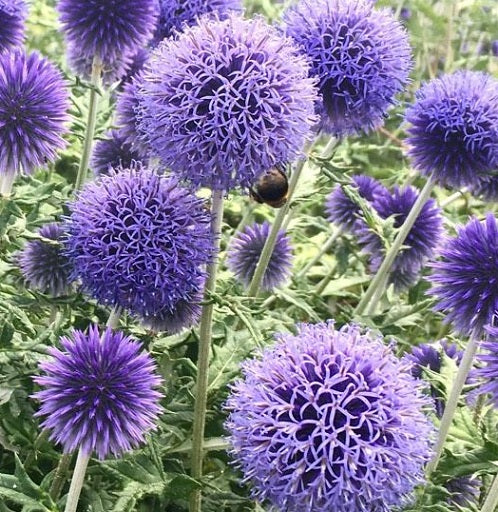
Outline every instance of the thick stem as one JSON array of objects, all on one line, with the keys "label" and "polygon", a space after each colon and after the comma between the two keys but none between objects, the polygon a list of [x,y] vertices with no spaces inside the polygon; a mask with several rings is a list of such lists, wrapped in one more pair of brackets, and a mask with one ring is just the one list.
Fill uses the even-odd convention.
[{"label": "thick stem", "polygon": [[440,207],[443,209],[462,197],[469,191],[469,187],[465,187],[460,190],[449,196],[443,201],[440,202]]},{"label": "thick stem", "polygon": [[[191,476],[198,480],[202,477],[203,447],[206,413],[209,363],[212,335],[212,324],[214,305],[210,299],[210,295],[215,289],[216,276],[217,272],[223,213],[223,191],[212,191],[212,220],[211,229],[215,245],[215,255],[212,262],[208,265],[204,296],[206,303],[203,307],[199,335],[199,348],[197,366],[197,376],[191,458]],[[191,496],[189,512],[201,512],[201,490],[194,490]]]},{"label": "thick stem", "polygon": [[72,453],[64,453],[59,460],[55,473],[54,478],[51,485],[49,493],[51,498],[55,502],[59,499],[61,492],[67,477],[72,458]]},{"label": "thick stem", "polygon": [[373,296],[371,301],[369,305],[366,309],[365,313],[367,316],[371,316],[375,314],[377,307],[378,303],[384,294],[385,290],[386,290],[389,279],[390,273],[388,273],[383,276],[383,280],[382,280]]},{"label": "thick stem", "polygon": [[13,185],[16,175],[16,173],[12,171],[13,172],[8,172],[4,174],[0,174],[0,196],[9,197],[11,193]]},{"label": "thick stem", "polygon": [[481,510],[481,512],[495,512],[498,506],[498,475],[496,475],[494,479],[485,501]]},{"label": "thick stem", "polygon": [[91,84],[88,117],[82,155],[75,184],[75,191],[80,190],[86,178],[92,149],[97,117],[98,95],[98,87],[100,87],[102,67],[102,64],[99,57],[95,56],[93,60],[91,80]]},{"label": "thick stem", "polygon": [[300,270],[296,275],[298,279],[306,275],[311,268],[317,263],[321,260],[322,256],[327,253],[327,252],[334,244],[337,240],[342,234],[343,232],[342,228],[339,228],[333,233],[315,256],[315,257],[310,260],[307,265]]},{"label": "thick stem", "polygon": [[470,338],[459,366],[450,394],[446,403],[444,412],[441,421],[438,433],[438,437],[435,448],[435,456],[427,466],[427,478],[435,470],[443,451],[444,445],[446,440],[457,408],[460,395],[469,373],[478,347],[478,335],[474,332]]},{"label": "thick stem", "polygon": [[90,454],[84,454],[80,448],[78,455],[72,478],[64,512],[76,512],[77,507],[82,488],[87,467],[90,458]]},{"label": "thick stem", "polygon": [[[289,183],[288,199],[284,206],[280,208],[274,221],[270,232],[262,251],[247,293],[248,297],[257,297],[265,273],[272,255],[280,229],[289,210],[292,199],[302,172],[308,157],[306,156],[299,160],[292,173]],[[322,155],[329,158],[332,154],[333,150],[337,144],[337,139],[331,138],[323,151]],[[312,144],[307,147],[306,154],[311,149]]]},{"label": "thick stem", "polygon": [[[435,184],[432,178],[429,178],[413,206],[405,221],[399,230],[394,240],[392,245],[387,252],[381,265],[364,295],[358,304],[354,314],[358,316],[362,315],[384,280],[386,275],[390,272],[393,263],[396,257],[425,204],[430,196]],[[371,307],[375,308],[376,302]]]}]

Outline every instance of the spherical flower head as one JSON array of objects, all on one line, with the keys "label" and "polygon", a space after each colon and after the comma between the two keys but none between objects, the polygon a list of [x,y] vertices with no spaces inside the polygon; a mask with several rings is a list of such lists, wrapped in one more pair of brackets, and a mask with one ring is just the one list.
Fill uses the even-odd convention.
[{"label": "spherical flower head", "polygon": [[408,130],[409,155],[415,167],[427,176],[433,174],[435,180],[440,184],[458,187],[474,184],[479,177],[496,169],[498,162],[498,82],[486,73],[463,70],[428,82],[418,91],[416,102],[406,111],[406,119],[411,125]]},{"label": "spherical flower head", "polygon": [[51,438],[62,444],[66,453],[80,448],[88,455],[95,452],[101,460],[111,454],[117,457],[144,441],[144,436],[147,431],[154,428],[160,411],[159,400],[162,395],[156,390],[162,380],[155,374],[155,363],[138,342],[118,331],[114,332],[108,329],[101,336],[97,326],[89,327],[88,334],[75,330],[71,337],[61,337],[62,350],[50,348],[51,359],[40,364],[43,375],[33,380],[45,389],[33,394],[42,404],[36,415],[45,417],[41,426],[51,431]]},{"label": "spherical flower head", "polygon": [[[327,199],[326,208],[327,215],[330,222],[337,224],[339,227],[347,231],[353,231],[360,221],[362,213],[360,207],[345,194],[341,186],[337,185]],[[359,195],[367,201],[372,202],[378,194],[388,194],[387,189],[372,177],[364,175],[356,175],[352,177],[352,184],[357,190]]]},{"label": "spherical flower head", "polygon": [[84,290],[102,303],[121,307],[140,317],[148,317],[159,314],[166,309],[173,310],[178,301],[190,299],[198,288],[198,283],[205,275],[204,265],[211,260],[213,249],[210,227],[211,215],[206,211],[204,201],[196,197],[192,191],[179,185],[178,180],[159,176],[146,168],[136,167],[101,177],[97,182],[87,184],[70,206],[71,214],[67,222],[67,235],[66,252],[74,267],[74,276],[80,279]]},{"label": "spherical flower head", "polygon": [[498,175],[478,175],[470,187],[470,191],[473,195],[481,198],[485,201],[490,202],[494,202],[498,201]]},{"label": "spherical flower head", "polygon": [[68,119],[66,112],[69,106],[67,88],[61,74],[53,64],[36,52],[26,54],[20,49],[0,56],[0,141],[0,175],[11,175],[23,171],[29,175],[35,168],[42,167],[56,159],[57,151],[65,146],[62,136],[65,132]]},{"label": "spherical flower head", "polygon": [[331,324],[303,325],[298,326],[298,335],[280,334],[274,347],[265,349],[260,359],[246,361],[243,366],[243,378],[235,382],[226,406],[230,414],[226,426],[230,433],[232,452],[246,479],[253,484],[255,496],[272,504],[278,510],[302,510],[308,512],[331,510],[338,512],[386,512],[409,501],[415,485],[424,480],[423,466],[430,458],[433,427],[422,410],[430,401],[422,395],[423,383],[411,376],[409,364],[396,358],[380,338],[353,325],[347,325],[337,331]]},{"label": "spherical flower head", "polygon": [[141,131],[138,120],[139,105],[138,94],[142,82],[141,72],[129,82],[125,84],[122,91],[118,96],[116,108],[116,123],[119,128],[120,134],[131,147],[133,151],[138,153],[144,159],[148,158],[150,154],[150,148],[146,140],[146,134]]},{"label": "spherical flower head", "polygon": [[28,9],[25,0],[0,0],[0,26],[2,27],[0,31],[0,52],[21,46],[24,40],[25,23],[28,13]]},{"label": "spherical flower head", "polygon": [[491,43],[491,52],[493,56],[498,57],[498,40],[493,40]]},{"label": "spherical flower head", "polygon": [[488,324],[486,327],[487,336],[486,341],[482,342],[481,345],[482,351],[477,356],[478,361],[483,362],[482,366],[475,370],[475,376],[483,381],[483,383],[480,387],[480,393],[490,395],[491,401],[495,407],[498,407],[498,328]]},{"label": "spherical flower head", "polygon": [[124,55],[131,55],[146,44],[152,36],[159,12],[158,0],[59,0],[58,7],[62,27],[69,45],[80,49],[82,57],[98,57],[103,64],[112,64]]},{"label": "spherical flower head", "polygon": [[492,214],[488,214],[483,222],[475,218],[471,219],[467,225],[459,228],[457,236],[449,239],[441,251],[441,260],[432,264],[433,272],[431,279],[434,288],[429,292],[437,298],[435,309],[446,313],[445,321],[451,322],[458,333],[462,335],[468,335],[472,333],[477,337],[483,334],[485,325],[490,323],[498,307],[498,228],[496,220]]},{"label": "spherical flower head", "polygon": [[308,78],[308,64],[290,41],[260,19],[246,20],[231,14],[227,19],[221,21],[212,16],[203,17],[195,27],[188,27],[176,38],[167,39],[154,51],[144,72],[143,86],[138,93],[142,114],[139,131],[146,133],[151,147],[164,164],[182,179],[188,180],[197,187],[204,186],[219,190],[228,190],[237,186],[248,187],[267,170],[293,160],[300,155],[314,123],[313,105],[316,95],[313,80]]},{"label": "spherical flower head", "polygon": [[[246,227],[233,238],[228,254],[227,264],[238,280],[246,286],[249,286],[260,258],[263,248],[271,230],[271,226],[267,221],[262,224],[254,224]],[[292,248],[290,238],[281,229],[277,236],[275,247],[262,280],[262,290],[271,291],[284,283],[289,278],[292,267]]]},{"label": "spherical flower head", "polygon": [[394,98],[406,85],[411,64],[411,52],[406,31],[388,9],[376,10],[371,0],[300,0],[295,6],[291,6],[284,14],[284,29],[302,48],[311,61],[311,74],[318,78],[322,101],[317,103],[317,112],[321,117],[320,127],[325,131],[337,136],[342,136],[370,130],[381,125],[388,109],[394,102]]},{"label": "spherical flower head", "polygon": [[463,477],[458,477],[452,478],[445,483],[444,486],[450,495],[446,501],[449,505],[455,507],[455,510],[470,509],[477,505],[481,491],[482,481],[476,478],[465,476]]},{"label": "spherical flower head", "polygon": [[185,26],[191,26],[195,24],[200,16],[210,13],[217,13],[220,18],[224,17],[231,11],[242,11],[242,4],[241,0],[159,0],[160,8],[160,15],[154,39],[157,43],[164,38],[172,36],[175,32],[180,30]]},{"label": "spherical flower head", "polygon": [[131,82],[133,78],[139,74],[143,69],[150,55],[149,49],[145,48],[141,48],[130,58],[130,62],[126,70],[126,74],[122,78],[120,90],[122,90],[125,84]]},{"label": "spherical flower head", "polygon": [[[67,294],[71,283],[70,274],[71,270],[69,262],[63,254],[61,246],[40,240],[32,240],[27,243],[19,255],[18,265],[29,287],[36,289],[51,296],[56,297],[62,296]],[[61,225],[57,223],[49,223],[40,228],[39,235],[42,237],[55,242],[61,242],[64,233]]]},{"label": "spherical flower head", "polygon": [[[93,63],[93,55],[87,55],[82,53],[79,45],[69,44],[67,50],[67,59],[69,67],[74,74],[83,79],[88,81],[91,79]],[[126,75],[127,69],[131,66],[132,58],[128,55],[124,55],[111,61],[107,61],[103,64],[101,77],[103,85],[107,87],[111,85]]]},{"label": "spherical flower head", "polygon": [[125,168],[129,168],[134,165],[141,162],[141,157],[139,153],[133,150],[131,145],[127,142],[125,138],[119,130],[111,130],[107,135],[107,137],[96,142],[93,152],[90,167],[97,176],[104,174],[108,174],[112,169]]},{"label": "spherical flower head", "polygon": [[203,288],[204,280],[199,280],[197,289],[194,289],[188,298],[181,299],[170,308],[165,308],[154,315],[145,316],[140,319],[143,326],[150,329],[155,332],[165,331],[169,334],[176,334],[187,328],[191,328],[199,322],[201,315],[202,292]]},{"label": "spherical flower head", "polygon": [[[394,261],[389,278],[389,282],[394,284],[395,288],[399,290],[409,287],[416,282],[422,269],[428,260],[434,256],[436,248],[441,238],[443,230],[443,224],[441,212],[433,199],[429,199],[423,207],[408,235],[403,245],[407,247],[399,252]],[[391,194],[381,194],[376,197],[373,203],[375,209],[381,218],[385,219],[394,216],[394,228],[401,228],[418,197],[418,191],[413,187],[409,186],[404,188],[394,187]],[[384,259],[385,252],[381,238],[365,225],[359,233],[360,243],[364,245],[365,253],[370,254],[370,266],[372,272],[376,272]]]}]

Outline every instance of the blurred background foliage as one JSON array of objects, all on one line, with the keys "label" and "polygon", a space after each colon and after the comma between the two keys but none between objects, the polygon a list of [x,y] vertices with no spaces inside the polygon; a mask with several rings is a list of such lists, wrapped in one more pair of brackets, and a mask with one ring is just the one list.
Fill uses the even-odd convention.
[{"label": "blurred background foliage", "polygon": [[[86,118],[88,85],[69,75],[53,0],[31,0],[27,45],[56,61],[65,72],[72,91],[72,124],[68,147],[53,168],[18,180],[13,198],[0,200],[0,512],[58,511],[63,509],[64,496],[55,504],[47,494],[60,453],[40,430],[33,416],[37,405],[30,399],[37,362],[46,355],[48,346],[57,345],[59,336],[74,327],[85,329],[90,322],[105,323],[109,311],[75,291],[72,295],[54,300],[25,288],[16,264],[17,252],[47,222],[62,217],[75,178]],[[288,228],[293,240],[295,275],[313,258],[336,229],[325,219],[323,202],[335,183],[347,183],[351,174],[370,174],[388,185],[410,183],[420,188],[422,182],[404,157],[402,113],[422,81],[463,67],[498,74],[498,59],[492,55],[491,42],[498,39],[498,2],[494,0],[410,0],[394,2],[383,0],[376,5],[393,9],[409,31],[415,59],[411,85],[391,112],[384,127],[368,136],[349,138],[342,143],[331,161],[320,160],[314,152],[292,207],[293,215]],[[205,511],[263,511],[260,505],[252,502],[224,450],[222,406],[231,380],[237,375],[239,362],[260,346],[271,341],[274,332],[291,328],[298,321],[314,322],[332,318],[339,324],[351,321],[353,309],[370,278],[364,257],[353,236],[343,235],[305,276],[294,277],[291,284],[269,297],[246,299],[230,272],[222,267],[216,295],[215,344],[210,379],[207,433],[209,452],[205,464],[207,492]],[[188,492],[197,485],[187,476],[189,443],[191,432],[197,339],[194,331],[172,336],[153,336],[125,317],[122,328],[142,340],[156,358],[165,382],[165,411],[157,431],[145,446],[121,460],[91,463],[80,509],[95,512],[184,511]],[[432,484],[422,495],[416,510],[447,511],[444,491],[439,484],[450,476],[479,475],[486,482],[498,463],[498,437],[495,416],[489,414],[477,429],[467,409],[462,407],[452,432],[448,451]],[[390,289],[376,314],[367,320],[372,327],[394,337],[400,354],[416,344],[437,340],[448,334],[440,315],[431,312],[432,301],[424,295],[429,285],[424,279],[400,298]],[[234,193],[227,200],[222,251],[242,219],[271,220],[275,211],[264,205],[256,205],[245,195]],[[485,204],[462,191],[445,209],[446,230],[451,234],[457,224],[465,222],[468,217],[496,211],[496,204]],[[269,0],[247,0],[247,15],[259,14],[276,23],[287,3]],[[101,93],[97,137],[101,137],[113,122],[113,109],[116,93],[113,89]],[[452,379],[454,368],[449,364],[436,383],[444,394]],[[454,193],[437,187],[435,194],[440,204]],[[230,328],[239,316],[245,328],[235,331]],[[329,283],[317,294],[317,285],[329,275]]]}]

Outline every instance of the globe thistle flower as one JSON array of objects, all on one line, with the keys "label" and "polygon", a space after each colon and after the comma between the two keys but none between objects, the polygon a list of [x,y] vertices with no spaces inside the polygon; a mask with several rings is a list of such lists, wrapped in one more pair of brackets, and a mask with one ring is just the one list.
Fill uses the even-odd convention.
[{"label": "globe thistle flower", "polygon": [[27,5],[25,0],[0,0],[0,25],[2,28],[0,32],[0,52],[21,46],[24,40],[25,23],[28,13]]},{"label": "globe thistle flower", "polygon": [[382,124],[387,110],[394,102],[394,98],[406,85],[411,64],[411,53],[407,33],[401,24],[388,9],[375,10],[371,0],[300,0],[295,6],[291,6],[284,14],[284,31],[300,45],[311,61],[311,75],[318,78],[322,101],[317,103],[317,112],[321,117],[320,129],[338,136],[343,136],[371,130]]},{"label": "globe thistle flower", "polygon": [[107,134],[107,138],[99,140],[95,145],[92,156],[90,167],[96,175],[108,174],[111,169],[125,168],[129,168],[137,163],[141,163],[141,157],[138,152],[134,151],[129,143],[128,144],[119,130],[112,130]]},{"label": "globe thistle flower", "polygon": [[[348,231],[353,231],[355,227],[362,222],[360,218],[362,213],[360,207],[345,194],[341,186],[337,185],[329,196],[326,205],[326,211],[329,221]],[[357,190],[360,196],[369,202],[373,201],[378,194],[388,194],[387,189],[372,177],[364,175],[356,175],[351,178],[352,184]]]},{"label": "globe thistle flower", "polygon": [[490,323],[498,307],[498,228],[496,220],[492,214],[488,214],[484,222],[480,222],[477,218],[471,219],[467,225],[459,228],[457,236],[449,239],[441,251],[442,260],[432,263],[433,272],[431,279],[434,288],[429,292],[437,298],[436,310],[443,311],[446,316],[445,321],[452,322],[457,332],[462,335],[468,335],[473,332],[476,337],[482,335],[485,325]]},{"label": "globe thistle flower", "polygon": [[68,118],[66,111],[68,107],[68,93],[61,74],[52,63],[35,52],[27,54],[20,50],[0,55],[0,141],[0,180],[12,181],[16,173],[23,171],[29,175],[35,169],[55,160],[57,151],[65,146],[62,136],[65,131],[65,125]]},{"label": "globe thistle flower", "polygon": [[124,77],[122,77],[121,83],[120,90],[122,90],[125,84],[131,82],[134,77],[141,73],[150,55],[150,51],[146,48],[140,48],[130,59],[130,63],[126,69],[126,73]]},{"label": "globe thistle flower", "polygon": [[221,19],[230,11],[242,11],[242,4],[241,0],[159,0],[160,8],[160,13],[159,20],[154,37],[154,41],[158,42],[165,38],[172,36],[175,31],[179,31],[185,26],[191,26],[195,24],[200,16],[209,13],[217,13]]},{"label": "globe thistle flower", "polygon": [[151,147],[164,164],[182,179],[187,179],[197,187],[204,186],[219,190],[228,190],[237,186],[248,187],[263,173],[269,169],[293,160],[300,155],[314,122],[313,105],[316,94],[313,81],[308,78],[308,66],[304,58],[290,42],[261,19],[246,20],[231,14],[225,21],[210,17],[203,17],[197,26],[187,28],[176,38],[167,39],[154,51],[144,72],[143,86],[138,93],[141,110],[140,131],[145,132]]},{"label": "globe thistle flower", "polygon": [[74,267],[74,276],[81,280],[83,290],[102,303],[123,308],[137,316],[146,318],[163,314],[165,310],[173,310],[180,300],[188,300],[197,294],[199,280],[205,277],[204,265],[211,260],[213,250],[210,228],[210,215],[205,209],[205,203],[189,190],[180,186],[177,180],[160,176],[145,168],[136,167],[101,177],[97,182],[87,184],[78,197],[70,206],[71,214],[67,222],[68,237],[66,251]]},{"label": "globe thistle flower", "polygon": [[138,92],[141,86],[142,78],[140,73],[129,82],[125,84],[122,91],[118,96],[116,108],[116,123],[119,127],[119,131],[125,142],[129,144],[134,152],[138,154],[144,159],[148,158],[150,154],[150,148],[146,140],[146,135],[141,130],[137,119],[139,108]]},{"label": "globe thistle flower", "polygon": [[[93,55],[86,55],[81,53],[81,49],[79,45],[69,44],[67,50],[67,58],[68,66],[75,75],[85,80],[90,81],[91,79],[93,63]],[[103,85],[107,87],[111,85],[126,75],[127,69],[131,66],[132,58],[128,55],[124,55],[111,61],[107,61],[103,65],[101,77]]]},{"label": "globe thistle flower", "polygon": [[279,510],[300,510],[311,512],[330,510],[337,512],[386,512],[409,502],[414,487],[425,479],[423,468],[431,455],[431,444],[434,428],[422,411],[430,402],[422,395],[423,383],[412,377],[408,363],[397,359],[379,337],[354,325],[346,325],[337,331],[331,324],[301,324],[296,335],[286,333],[278,335],[276,346],[264,350],[260,359],[246,361],[243,365],[243,378],[235,382],[226,406],[230,414],[226,424],[232,446],[232,453],[246,480],[252,482],[254,496],[269,503]]},{"label": "globe thistle flower", "polygon": [[493,40],[491,43],[491,52],[493,56],[498,57],[498,40]]},{"label": "globe thistle flower", "polygon": [[103,65],[115,65],[116,61],[123,57],[132,55],[141,47],[145,46],[152,36],[159,12],[158,0],[122,0],[118,2],[105,0],[59,0],[58,7],[62,27],[69,45],[80,49],[81,58],[99,58]]},{"label": "globe thistle flower", "polygon": [[[393,283],[397,290],[409,287],[416,282],[422,269],[429,259],[433,257],[443,231],[442,215],[440,210],[433,199],[429,199],[423,207],[404,243],[405,248],[400,251],[394,261],[388,282]],[[378,194],[373,202],[373,206],[381,218],[385,219],[394,216],[394,227],[398,228],[402,226],[418,197],[418,191],[413,187],[401,188],[395,186],[391,194]],[[365,225],[359,233],[359,242],[364,245],[365,253],[370,254],[370,267],[372,272],[376,272],[382,263],[384,256],[384,250],[382,241],[378,235]]]},{"label": "globe thistle flower", "polygon": [[[246,286],[250,284],[257,266],[262,251],[271,229],[269,222],[265,222],[261,224],[255,224],[246,227],[233,238],[228,254],[227,264],[230,270],[235,274],[236,278]],[[283,230],[279,230],[275,247],[262,280],[262,290],[271,291],[285,282],[290,276],[292,265],[292,248],[290,239]]]},{"label": "globe thistle flower", "polygon": [[444,486],[450,495],[449,496],[446,501],[451,506],[457,506],[456,510],[461,510],[461,508],[470,508],[477,505],[480,496],[482,483],[479,479],[466,476],[461,477],[456,477],[451,479],[444,483]]},{"label": "globe thistle flower", "polygon": [[428,82],[418,91],[416,102],[406,111],[406,119],[411,125],[408,130],[409,136],[406,140],[410,146],[409,154],[415,167],[424,174],[433,176],[438,183],[455,187],[473,185],[479,177],[496,169],[498,162],[498,81],[485,73],[463,70]]},{"label": "globe thistle flower", "polygon": [[481,343],[482,352],[477,355],[477,360],[483,363],[483,366],[475,370],[475,377],[482,380],[484,383],[480,386],[479,390],[481,394],[489,394],[492,402],[496,408],[498,405],[498,346],[497,342],[498,338],[498,328],[491,325],[486,326],[487,339]]},{"label": "globe thistle flower", "polygon": [[94,451],[101,460],[112,454],[117,457],[144,441],[144,434],[155,426],[160,411],[159,400],[162,395],[156,389],[162,381],[155,373],[155,364],[150,355],[141,350],[141,345],[121,332],[107,329],[101,337],[97,326],[91,326],[86,334],[75,329],[71,337],[61,337],[61,344],[64,350],[49,348],[51,359],[40,364],[43,375],[33,380],[45,389],[32,395],[42,403],[40,410],[34,415],[44,417],[41,427],[51,430],[51,438],[62,444],[65,452],[71,452],[79,448],[88,456]]},{"label": "globe thistle flower", "polygon": [[[27,243],[19,255],[18,265],[29,287],[33,288],[55,297],[66,295],[69,290],[71,282],[70,275],[71,268],[69,262],[62,252],[62,247],[56,244],[51,244],[41,240],[32,240]],[[49,240],[60,242],[64,233],[61,225],[57,223],[49,223],[40,228],[39,235]]]},{"label": "globe thistle flower", "polygon": [[400,11],[400,18],[406,21],[407,21],[412,17],[412,13],[410,8],[404,7],[402,7]]}]

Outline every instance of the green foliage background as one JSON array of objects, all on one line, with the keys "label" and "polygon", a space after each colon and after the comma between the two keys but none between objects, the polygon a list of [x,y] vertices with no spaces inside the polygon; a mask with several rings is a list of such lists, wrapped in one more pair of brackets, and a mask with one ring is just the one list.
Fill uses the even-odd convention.
[{"label": "green foliage background", "polygon": [[[0,512],[62,511],[67,487],[56,504],[47,494],[60,456],[60,449],[47,440],[33,415],[38,405],[29,397],[34,391],[33,377],[37,372],[37,363],[47,355],[47,348],[58,344],[59,337],[74,328],[84,329],[92,322],[105,323],[109,312],[75,290],[70,296],[55,300],[26,288],[17,266],[17,253],[28,240],[35,238],[38,227],[63,215],[75,177],[85,125],[88,86],[68,74],[62,38],[58,32],[53,0],[32,0],[30,13],[27,46],[50,57],[64,69],[72,90],[72,126],[68,146],[55,166],[34,176],[18,179],[12,199],[0,199]],[[407,23],[415,58],[411,84],[397,107],[391,111],[384,128],[368,136],[344,140],[331,161],[323,161],[314,153],[292,207],[294,213],[289,229],[295,248],[295,275],[315,255],[335,230],[324,217],[324,199],[336,182],[347,184],[350,174],[365,173],[380,179],[387,185],[412,183],[420,188],[423,182],[412,169],[404,155],[402,113],[422,81],[446,71],[464,68],[498,73],[498,63],[489,50],[490,41],[498,38],[498,6],[495,0],[466,0],[454,1],[414,0],[392,2],[378,1],[378,5],[390,6],[399,14],[402,8],[410,8],[412,15]],[[371,277],[354,237],[342,235],[305,277],[294,277],[292,283],[269,298],[247,299],[229,271],[222,267],[214,300],[216,304],[214,347],[210,376],[205,491],[204,511],[264,511],[250,499],[248,489],[240,483],[240,475],[229,465],[223,428],[223,405],[230,381],[237,375],[239,362],[270,341],[275,331],[291,330],[296,322],[315,322],[332,318],[339,324],[351,321],[355,304]],[[197,335],[194,331],[172,336],[150,334],[125,317],[121,328],[142,340],[156,358],[165,383],[164,411],[157,431],[149,437],[147,445],[118,461],[91,462],[79,510],[93,512],[184,511],[188,493],[199,484],[187,476],[191,432]],[[476,425],[470,409],[461,406],[449,440],[447,451],[430,487],[421,492],[414,511],[446,511],[444,483],[450,476],[477,475],[486,487],[498,465],[497,415],[484,406],[483,420]],[[366,319],[370,326],[394,337],[400,354],[412,346],[447,336],[461,346],[465,340],[453,339],[439,316],[431,311],[432,299],[425,297],[428,281],[422,280],[406,294],[398,296],[390,289],[375,317]],[[222,260],[229,240],[244,216],[260,221],[274,217],[271,207],[251,204],[247,196],[233,194],[227,202],[222,244]],[[445,208],[446,228],[449,234],[471,215],[483,216],[486,211],[496,212],[496,205],[482,203],[464,192]],[[97,133],[99,137],[112,125],[115,91],[102,92]],[[247,1],[247,11],[277,19],[285,3],[268,0]],[[456,367],[446,360],[442,376],[426,375],[445,393]],[[372,226],[389,242],[395,234],[390,221],[379,225],[374,217]],[[315,293],[317,284],[330,274],[331,280],[320,294]],[[453,192],[437,188],[436,195],[440,203]],[[244,327],[236,332],[231,327],[239,317]]]}]

